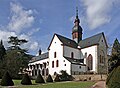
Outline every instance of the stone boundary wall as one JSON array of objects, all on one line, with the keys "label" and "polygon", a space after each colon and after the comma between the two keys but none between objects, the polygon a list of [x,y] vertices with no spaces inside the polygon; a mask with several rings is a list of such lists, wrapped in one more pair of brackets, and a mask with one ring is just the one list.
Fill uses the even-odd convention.
[{"label": "stone boundary wall", "polygon": [[71,75],[73,76],[75,81],[93,81],[106,80],[107,79],[107,75],[100,75],[94,74],[92,75]]}]

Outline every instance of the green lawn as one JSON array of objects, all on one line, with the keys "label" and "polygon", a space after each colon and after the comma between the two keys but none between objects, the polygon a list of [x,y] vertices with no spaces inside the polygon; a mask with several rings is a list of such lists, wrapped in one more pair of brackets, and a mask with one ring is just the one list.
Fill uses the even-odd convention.
[{"label": "green lawn", "polygon": [[36,84],[35,81],[32,81],[33,85],[22,85],[20,84],[20,80],[14,80],[14,81],[16,88],[89,88],[96,82],[60,82],[54,83],[56,82],[52,83],[40,84]]}]

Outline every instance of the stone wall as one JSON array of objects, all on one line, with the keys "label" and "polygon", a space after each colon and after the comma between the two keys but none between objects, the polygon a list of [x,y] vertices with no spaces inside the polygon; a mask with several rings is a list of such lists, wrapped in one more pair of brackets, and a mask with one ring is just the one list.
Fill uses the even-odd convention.
[{"label": "stone wall", "polygon": [[100,75],[94,74],[92,75],[74,75],[72,76],[76,79],[73,80],[78,81],[92,81],[105,80],[107,79],[107,75]]}]

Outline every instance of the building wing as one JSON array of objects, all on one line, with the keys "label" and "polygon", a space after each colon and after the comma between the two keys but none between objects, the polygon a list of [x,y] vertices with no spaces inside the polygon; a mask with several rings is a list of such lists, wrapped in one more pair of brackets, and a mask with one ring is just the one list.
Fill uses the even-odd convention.
[{"label": "building wing", "polygon": [[32,61],[31,59],[30,63],[38,61],[45,59],[47,59],[49,57],[48,53],[49,55],[48,51],[47,53],[44,53],[38,56],[32,58]]},{"label": "building wing", "polygon": [[81,40],[78,45],[82,48],[85,48],[90,46],[99,44],[100,38],[105,34],[103,32],[98,34],[85,39]]}]

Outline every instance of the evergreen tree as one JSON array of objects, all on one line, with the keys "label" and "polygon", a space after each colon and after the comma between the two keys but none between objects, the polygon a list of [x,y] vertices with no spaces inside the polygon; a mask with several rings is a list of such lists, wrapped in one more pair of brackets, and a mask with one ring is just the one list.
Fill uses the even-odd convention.
[{"label": "evergreen tree", "polygon": [[21,84],[26,85],[32,85],[32,83],[27,73],[25,74],[24,75],[22,79]]},{"label": "evergreen tree", "polygon": [[28,41],[24,39],[18,39],[18,37],[10,36],[9,39],[8,43],[12,44],[13,45],[9,48],[12,49],[20,49],[20,45],[27,43]]},{"label": "evergreen tree", "polygon": [[109,71],[111,72],[115,67],[120,65],[119,62],[120,64],[120,44],[118,40],[119,39],[115,39],[112,49],[111,58],[110,56],[109,63]]},{"label": "evergreen tree", "polygon": [[110,74],[109,75],[107,79],[106,83],[108,86],[108,88],[120,88],[120,66],[119,66],[115,68],[114,68]]},{"label": "evergreen tree", "polygon": [[35,81],[37,83],[45,83],[45,82],[41,74],[38,74],[38,75]]},{"label": "evergreen tree", "polygon": [[[2,76],[6,70],[9,71],[12,78],[21,78],[18,73],[20,72],[20,67],[23,72],[23,68],[27,68],[28,66],[29,61],[32,56],[31,56],[25,53],[28,51],[26,49],[22,49],[21,46],[23,44],[28,42],[24,39],[19,39],[16,37],[11,36],[10,38],[9,36],[9,41],[7,42],[11,45],[6,51],[6,55],[4,55],[4,56],[4,60],[0,61],[0,77],[2,77]],[[3,48],[3,44],[1,40],[0,48],[0,55],[1,57],[1,53],[2,55],[3,57],[3,54],[1,52],[2,51],[2,52],[4,51],[5,53],[5,49]],[[2,49],[1,48],[2,46]]]},{"label": "evergreen tree", "polygon": [[53,82],[53,80],[50,74],[49,74],[46,80],[46,82]]},{"label": "evergreen tree", "polygon": [[8,72],[8,70],[3,76],[1,81],[1,85],[4,86],[13,86],[14,84],[11,77],[10,76]]},{"label": "evergreen tree", "polygon": [[1,39],[0,46],[0,60],[3,60],[4,56],[6,53],[6,51],[3,44],[2,40]]}]

